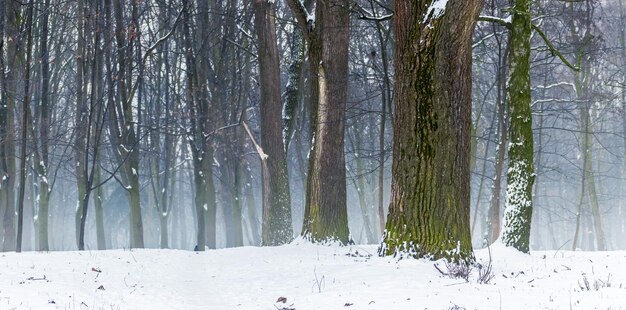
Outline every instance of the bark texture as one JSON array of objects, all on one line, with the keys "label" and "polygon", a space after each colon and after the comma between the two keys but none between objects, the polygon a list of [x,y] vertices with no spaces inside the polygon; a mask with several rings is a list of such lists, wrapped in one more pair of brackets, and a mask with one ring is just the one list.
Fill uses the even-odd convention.
[{"label": "bark texture", "polygon": [[516,0],[512,13],[509,55],[509,69],[510,73],[508,94],[510,101],[509,107],[510,111],[509,146],[508,145],[509,164],[507,174],[506,207],[504,217],[504,224],[501,239],[505,245],[513,247],[524,253],[529,253],[529,244],[532,213],[532,189],[535,177],[534,171],[532,119],[531,109],[530,68],[530,41],[531,29],[530,0]]},{"label": "bark texture", "polygon": [[310,154],[305,213],[302,234],[315,242],[338,241],[344,244],[349,242],[346,196],[346,175],[344,145],[344,119],[347,95],[349,26],[349,8],[344,1],[333,0],[329,1],[318,1],[316,5],[316,18],[315,25],[317,34],[314,42],[311,42],[309,59],[315,84],[311,92],[317,92],[312,111],[313,137],[313,146]]},{"label": "bark texture", "polygon": [[471,85],[471,46],[473,29],[482,4],[480,0],[463,1],[451,0],[443,10],[438,10],[435,5],[439,1],[395,1],[395,22],[396,48],[395,53],[396,87],[391,200],[384,238],[379,251],[379,255],[408,255],[414,257],[439,258],[444,257],[455,260],[469,260],[473,258],[470,234],[470,165]]},{"label": "bark texture", "polygon": [[263,158],[268,169],[263,169],[263,206],[262,245],[278,245],[290,242],[293,237],[293,232],[291,218],[290,195],[286,155],[282,135],[282,109],[280,89],[280,77],[279,54],[276,37],[276,29],[274,17],[274,5],[272,1],[262,0],[256,0],[254,4],[255,20],[255,27],[258,40],[261,99],[260,103],[261,129],[261,146],[267,158]]}]

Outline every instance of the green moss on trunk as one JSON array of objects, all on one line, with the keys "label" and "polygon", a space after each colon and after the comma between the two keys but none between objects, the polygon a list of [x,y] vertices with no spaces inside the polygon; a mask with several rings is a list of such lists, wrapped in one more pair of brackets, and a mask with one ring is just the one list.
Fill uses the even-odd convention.
[{"label": "green moss on trunk", "polygon": [[395,1],[396,67],[396,93],[393,149],[394,153],[393,166],[392,195],[385,235],[379,251],[380,255],[403,255],[436,259],[444,257],[456,261],[473,261],[469,220],[470,196],[469,171],[471,119],[471,45],[473,29],[482,4],[480,0],[464,2],[449,2],[443,12],[433,12],[429,7],[433,1]]},{"label": "green moss on trunk", "polygon": [[533,140],[531,107],[530,70],[530,39],[531,29],[530,0],[517,0],[514,8],[511,29],[509,56],[510,65],[510,75],[508,92],[510,100],[510,110],[511,122],[509,131],[510,141],[508,150],[509,160],[509,167],[507,173],[506,206],[502,236],[502,240],[505,245],[513,247],[525,253],[529,252],[529,243],[532,212],[532,189],[534,181]]}]

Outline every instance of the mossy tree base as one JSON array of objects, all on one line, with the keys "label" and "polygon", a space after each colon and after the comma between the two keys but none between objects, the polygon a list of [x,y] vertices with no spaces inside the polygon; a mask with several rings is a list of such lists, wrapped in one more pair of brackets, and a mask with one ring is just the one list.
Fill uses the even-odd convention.
[{"label": "mossy tree base", "polygon": [[480,0],[448,2],[443,12],[435,9],[434,1],[395,1],[396,67],[396,93],[393,149],[392,186],[391,201],[385,235],[379,251],[379,255],[406,255],[418,258],[423,257],[431,259],[447,258],[453,261],[473,261],[469,221],[470,187],[471,78],[471,46],[473,30],[482,4]]}]

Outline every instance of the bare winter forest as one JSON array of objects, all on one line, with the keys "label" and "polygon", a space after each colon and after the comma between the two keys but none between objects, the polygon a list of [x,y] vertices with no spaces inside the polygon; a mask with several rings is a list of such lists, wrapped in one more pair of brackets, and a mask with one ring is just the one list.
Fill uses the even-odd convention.
[{"label": "bare winter forest", "polygon": [[205,249],[287,244],[300,235],[313,242],[380,244],[379,255],[406,254],[418,257],[472,259],[472,248],[482,248],[498,240],[521,251],[557,249],[626,250],[626,105],[626,3],[622,0],[538,1],[470,0],[466,1],[316,0],[77,0],[0,0],[0,248],[5,251],[147,248]]}]

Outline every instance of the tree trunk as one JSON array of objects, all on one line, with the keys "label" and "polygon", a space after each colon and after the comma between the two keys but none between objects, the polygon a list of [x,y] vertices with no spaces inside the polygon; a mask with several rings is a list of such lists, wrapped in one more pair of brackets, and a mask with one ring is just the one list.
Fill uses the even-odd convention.
[{"label": "tree trunk", "polygon": [[[507,131],[508,127],[507,114],[507,102],[505,94],[506,90],[505,81],[505,70],[502,66],[500,69],[498,91],[499,95],[498,106],[498,142],[497,155],[495,167],[495,174],[491,197],[490,213],[488,217],[491,221],[489,236],[489,243],[492,243],[499,238],[501,226],[501,219],[500,215],[501,207],[501,191],[503,171],[506,151],[506,146],[508,142],[508,136]],[[505,65],[506,63],[506,55],[505,60],[500,64]]]},{"label": "tree trunk", "polygon": [[317,84],[311,86],[313,108],[312,109],[312,150],[310,154],[306,202],[302,235],[314,242],[338,241],[344,244],[349,242],[346,196],[346,175],[344,145],[344,119],[347,95],[349,26],[349,10],[341,1],[333,0],[331,1],[319,1],[316,5],[316,38],[310,37],[309,50],[309,60],[312,74],[311,83]]},{"label": "tree trunk", "polygon": [[[104,226],[104,220],[103,197],[103,193],[102,186],[98,186],[95,190],[93,200],[95,213],[96,225],[97,249],[100,250],[106,250],[106,242]],[[95,167],[94,176],[94,184],[101,184],[101,172],[99,167]]]},{"label": "tree trunk", "polygon": [[48,181],[49,152],[48,143],[50,129],[49,114],[49,68],[48,45],[48,28],[49,0],[45,0],[42,8],[41,15],[40,53],[41,65],[41,95],[39,111],[39,144],[34,153],[35,157],[35,161],[34,165],[39,185],[39,196],[36,202],[38,204],[37,221],[38,237],[38,245],[37,249],[40,251],[49,251],[48,230],[49,204],[50,192]]},{"label": "tree trunk", "polygon": [[381,59],[383,67],[383,81],[381,89],[381,110],[380,123],[379,146],[380,153],[378,175],[378,221],[380,232],[379,237],[383,234],[385,226],[384,192],[384,185],[385,163],[387,154],[385,140],[386,129],[388,114],[391,114],[391,109],[387,109],[387,106],[391,107],[392,95],[392,89],[389,65],[389,58],[387,48],[390,36],[390,30],[383,31],[383,27],[381,23],[377,23],[377,31],[381,52]]},{"label": "tree trunk", "polygon": [[28,159],[26,148],[28,128],[29,126],[28,119],[30,108],[30,93],[29,89],[31,84],[30,77],[30,67],[32,56],[31,54],[32,48],[33,7],[34,5],[32,0],[28,3],[27,14],[27,38],[26,59],[24,72],[24,94],[22,110],[22,120],[20,154],[21,154],[20,165],[20,184],[18,198],[18,208],[17,237],[16,252],[22,252],[22,246],[23,222],[24,214],[24,202],[26,185],[26,163]]},{"label": "tree trunk", "polygon": [[[621,90],[622,125],[623,149],[624,147],[622,164],[620,192],[621,192],[618,213],[620,219],[617,226],[616,235],[624,235],[626,232],[626,216],[624,216],[626,212],[626,131],[626,87],[622,87]],[[623,84],[626,85],[626,11],[622,2],[623,1],[617,1],[619,7],[620,25],[621,25],[619,35],[619,45],[621,52],[622,81]],[[623,238],[621,238],[621,244],[618,245],[622,247],[626,245]]]},{"label": "tree trunk", "polygon": [[[210,82],[212,77],[210,54],[212,44],[215,44],[211,40],[213,35],[212,29],[219,27],[209,22],[218,18],[210,19],[212,10],[210,6],[212,2],[207,0],[199,0],[198,5],[199,19],[198,24],[200,36],[196,36],[197,44],[202,52],[197,52],[197,57],[194,68],[197,89],[194,89],[195,109],[197,123],[194,125],[196,137],[194,141],[198,152],[202,153],[202,157],[198,169],[202,169],[203,183],[205,188],[201,190],[202,205],[206,208],[205,213],[205,242],[208,247],[212,249],[216,247],[216,192],[213,177],[213,165],[215,154],[214,142],[215,134],[210,132],[214,129],[218,113],[215,105],[223,101],[212,91],[213,96],[210,96],[206,87]],[[214,78],[221,75],[216,74]]]},{"label": "tree trunk", "polygon": [[115,34],[117,57],[117,90],[116,97],[117,107],[113,122],[118,122],[110,127],[116,127],[111,131],[116,149],[115,153],[120,170],[124,187],[126,191],[130,210],[129,224],[130,248],[144,248],[143,227],[141,212],[139,178],[138,174],[139,168],[139,147],[136,132],[136,125],[134,120],[132,99],[133,93],[129,92],[132,79],[133,47],[138,41],[139,31],[133,21],[130,25],[124,25],[124,6],[122,0],[114,0],[115,22]]},{"label": "tree trunk", "polygon": [[293,237],[291,218],[291,203],[286,155],[282,137],[281,107],[279,54],[276,37],[275,15],[274,2],[266,0],[256,0],[254,4],[256,33],[258,38],[258,55],[261,93],[260,107],[261,113],[261,147],[266,156],[267,169],[263,169],[263,212],[262,245],[278,245],[290,242]]},{"label": "tree trunk", "polygon": [[[14,111],[15,109],[15,96],[18,86],[17,80],[19,71],[18,66],[18,47],[21,43],[18,31],[17,19],[19,8],[18,3],[14,1],[6,2],[2,1],[2,10],[5,11],[6,23],[5,34],[7,38],[6,43],[6,75],[3,79],[3,97],[6,102],[0,110],[2,114],[0,117],[6,131],[1,145],[2,149],[2,167],[4,171],[2,181],[2,195],[5,200],[3,226],[4,232],[3,251],[13,251],[16,247],[16,238],[15,215],[16,211],[15,198],[16,169],[15,154],[15,127]],[[3,22],[5,18],[0,18]]]},{"label": "tree trunk", "polygon": [[445,8],[436,8],[438,1],[395,1],[396,67],[396,86],[391,201],[384,239],[379,250],[380,255],[405,255],[435,259],[443,257],[458,261],[468,261],[473,259],[469,220],[470,212],[470,156],[472,35],[482,4],[480,0],[448,2]]},{"label": "tree trunk", "polygon": [[531,29],[530,0],[516,0],[512,13],[509,55],[510,72],[508,96],[510,103],[509,107],[510,111],[509,148],[508,146],[509,162],[507,174],[507,180],[506,203],[502,236],[502,240],[505,245],[511,246],[524,253],[528,253],[532,214],[532,189],[534,181],[533,140],[531,106],[530,71],[530,41]]}]

